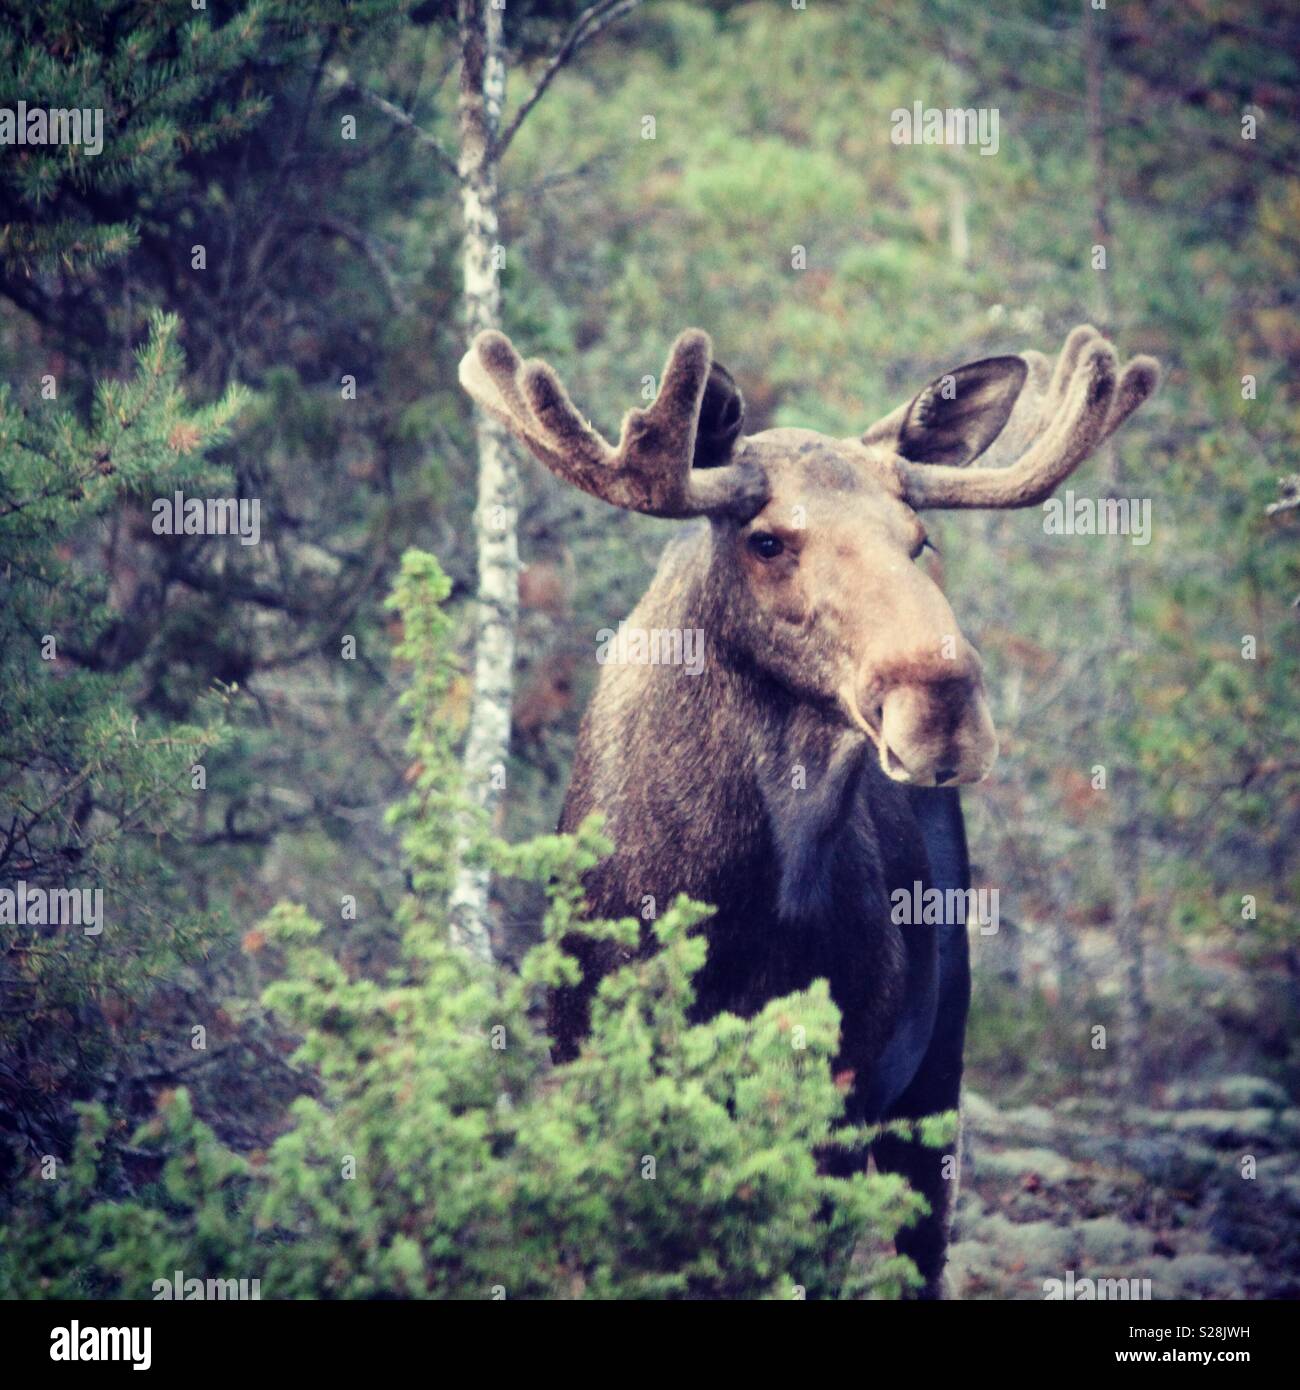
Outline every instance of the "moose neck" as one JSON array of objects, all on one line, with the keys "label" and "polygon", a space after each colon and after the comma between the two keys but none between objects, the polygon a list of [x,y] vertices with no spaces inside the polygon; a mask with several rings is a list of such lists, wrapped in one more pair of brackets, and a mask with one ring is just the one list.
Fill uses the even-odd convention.
[{"label": "moose neck", "polygon": [[667,891],[682,890],[715,902],[734,896],[737,882],[761,886],[783,918],[805,918],[828,905],[831,844],[847,820],[846,805],[858,786],[870,744],[829,709],[816,705],[779,682],[732,639],[726,606],[728,592],[710,527],[684,534],[669,547],[654,582],[627,621],[631,631],[695,630],[704,633],[704,659],[698,675],[675,666],[616,666],[607,668],[587,719],[564,821],[568,829],[592,809],[605,812],[607,828],[641,883],[661,884],[665,863],[674,867]]}]

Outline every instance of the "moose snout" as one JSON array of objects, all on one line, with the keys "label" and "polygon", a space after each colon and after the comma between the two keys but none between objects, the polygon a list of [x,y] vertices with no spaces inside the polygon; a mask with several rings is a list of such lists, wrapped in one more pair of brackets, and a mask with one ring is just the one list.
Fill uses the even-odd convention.
[{"label": "moose snout", "polygon": [[946,680],[896,685],[886,692],[880,704],[878,747],[881,767],[893,780],[926,786],[976,783],[988,775],[997,756],[997,737],[979,678],[958,678]]}]

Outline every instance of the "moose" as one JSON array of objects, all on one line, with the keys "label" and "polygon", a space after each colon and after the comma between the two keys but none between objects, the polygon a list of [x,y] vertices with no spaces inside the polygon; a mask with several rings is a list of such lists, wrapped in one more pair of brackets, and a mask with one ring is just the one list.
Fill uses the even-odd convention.
[{"label": "moose", "polygon": [[[712,905],[707,961],[696,980],[695,1017],[730,1011],[745,1017],[824,976],[843,1018],[837,1067],[852,1074],[845,1115],[855,1125],[916,1118],[958,1108],[970,979],[966,924],[892,921],[895,890],[968,890],[971,878],[957,786],[986,778],[998,751],[979,658],[920,558],[929,541],[919,513],[940,508],[1017,508],[1041,503],[1154,392],[1159,365],[1140,355],[1120,369],[1115,350],[1092,326],[1072,329],[1054,365],[1040,352],[992,357],[955,368],[856,438],[833,438],[795,427],[744,435],[744,398],[702,330],[686,330],[673,345],[653,404],[627,413],[615,448],[584,419],[547,363],[522,360],[503,333],[480,332],[460,365],[461,384],[557,477],[612,505],[667,519],[698,519],[670,541],[630,626],[704,631],[708,650],[702,670],[631,663],[605,664],[582,723],[561,830],[598,811],[616,848],[584,880],[590,911],[603,917],[636,916],[646,894],[663,903],[681,891]],[[942,1297],[952,1190],[940,1151],[888,1133],[871,1146],[877,1169],[902,1173],[930,1211],[895,1244],[918,1265],[924,1297]],[[625,948],[576,936],[565,942],[583,967],[581,984],[555,992],[550,1023],[558,1059],[577,1055],[598,981],[628,955]],[[827,1164],[841,1174],[866,1161],[843,1150]]]}]

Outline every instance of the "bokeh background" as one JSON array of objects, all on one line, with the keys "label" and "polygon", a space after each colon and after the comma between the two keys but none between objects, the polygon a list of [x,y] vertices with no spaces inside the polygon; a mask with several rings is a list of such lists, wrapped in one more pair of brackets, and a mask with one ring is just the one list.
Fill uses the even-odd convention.
[{"label": "bokeh background", "polygon": [[[1300,933],[1296,924],[1300,550],[1294,474],[1300,364],[1300,14],[1283,0],[1126,0],[1099,11],[1082,2],[676,3],[647,0],[573,56],[521,128],[501,166],[502,321],[522,350],[548,358],[598,425],[611,432],[682,327],[704,326],[746,394],[750,423],[857,433],[949,366],[1027,347],[1053,353],[1078,321],[1163,362],[1162,391],[1070,484],[1080,496],[1148,499],[1151,539],[1046,535],[1041,512],[936,515],[932,529],[953,608],[984,657],[1003,753],[992,779],[964,795],[977,884],[1000,891],[1001,930],[974,940],[968,1166],[952,1274],[963,1297],[1041,1297],[1041,1279],[1068,1269],[1154,1277],[1166,1297],[1294,1296],[1300,1286]],[[443,709],[453,733],[469,716],[476,440],[454,369],[465,345],[458,183],[418,128],[454,151],[458,49],[452,8],[443,3],[123,5],[57,0],[0,8],[0,101],[106,107],[105,153],[0,149],[0,583],[0,884],[102,882],[117,916],[99,949],[0,926],[0,1178],[6,1207],[23,1207],[42,1154],[70,1152],[78,1101],[97,1100],[128,1129],[182,1081],[223,1143],[250,1154],[270,1143],[302,1081],[282,1032],[255,1004],[265,966],[260,920],[285,897],[316,912],[347,971],[380,971],[392,959],[406,876],[384,813],[408,785],[394,616],[382,606],[407,546],[432,550],[448,573],[460,669]],[[602,508],[521,459],[518,663],[502,833],[513,840],[553,828],[595,663],[595,632],[629,613],[672,526]],[[261,499],[261,543],[151,534],[149,500],[172,490]],[[530,89],[581,7],[511,0],[506,16],[507,116]],[[891,143],[891,112],[914,105],[997,110],[998,151]],[[494,947],[507,970],[537,936],[537,899],[503,882]]]}]

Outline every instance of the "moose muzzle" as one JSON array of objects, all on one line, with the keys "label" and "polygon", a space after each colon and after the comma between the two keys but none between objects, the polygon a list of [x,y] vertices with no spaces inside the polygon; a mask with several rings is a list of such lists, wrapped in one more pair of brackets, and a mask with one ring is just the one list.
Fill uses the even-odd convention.
[{"label": "moose muzzle", "polygon": [[997,755],[997,739],[980,677],[964,676],[944,680],[895,685],[886,692],[879,706],[880,724],[877,745],[882,769],[894,780],[930,787],[978,782],[989,774]]}]

